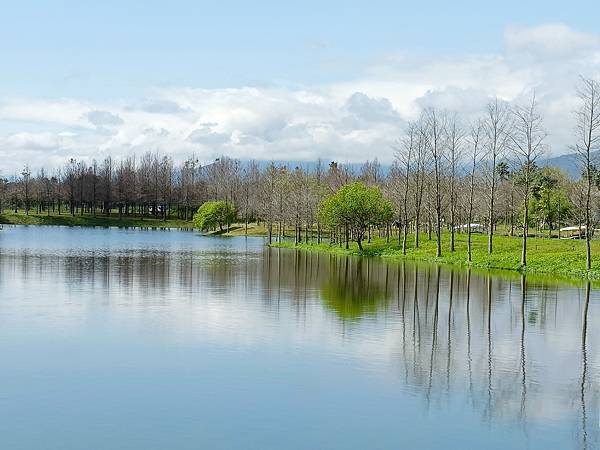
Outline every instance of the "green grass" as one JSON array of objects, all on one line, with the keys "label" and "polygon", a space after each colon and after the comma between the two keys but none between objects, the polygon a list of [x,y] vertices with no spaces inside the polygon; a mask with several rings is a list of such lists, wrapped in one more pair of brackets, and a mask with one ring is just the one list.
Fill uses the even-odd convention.
[{"label": "green grass", "polygon": [[403,256],[401,248],[396,241],[388,243],[382,238],[375,239],[370,243],[363,243],[364,250],[360,251],[355,243],[351,243],[349,250],[327,243],[301,243],[297,245],[288,241],[271,244],[275,247],[296,248],[335,253],[368,256],[376,256],[399,260],[403,259],[468,266],[481,269],[500,269],[535,274],[549,274],[570,279],[600,279],[600,241],[592,241],[592,267],[590,271],[585,270],[585,240],[563,240],[532,237],[528,239],[528,247],[527,266],[523,268],[520,264],[521,246],[521,238],[498,235],[494,236],[494,251],[490,256],[487,252],[487,235],[476,234],[472,235],[472,263],[467,262],[467,236],[463,234],[456,234],[455,253],[449,251],[449,234],[443,234],[442,239],[442,257],[436,257],[436,239],[428,240],[427,236],[422,236],[419,248],[414,248],[414,238],[410,235],[407,254]]},{"label": "green grass", "polygon": [[136,216],[124,216],[120,220],[118,214],[112,213],[109,217],[99,213],[95,216],[88,214],[71,216],[67,211],[59,215],[53,212],[49,215],[46,213],[39,214],[31,212],[27,215],[23,212],[14,213],[13,211],[5,211],[0,217],[0,223],[4,224],[25,225],[47,225],[105,227],[142,227],[165,228],[192,228],[192,222],[181,220],[174,218],[166,220],[145,217],[143,218]]},{"label": "green grass", "polygon": [[[244,223],[237,223],[230,225],[228,233],[225,229],[223,232],[217,231],[207,233],[207,235],[212,236],[246,236],[246,231]],[[254,223],[248,225],[247,236],[266,236],[267,232],[266,228],[262,225],[258,225]]]}]

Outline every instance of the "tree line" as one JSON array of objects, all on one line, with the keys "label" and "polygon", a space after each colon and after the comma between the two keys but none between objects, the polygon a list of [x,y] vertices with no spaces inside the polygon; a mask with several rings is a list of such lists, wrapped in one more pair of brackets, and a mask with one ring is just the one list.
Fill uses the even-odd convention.
[{"label": "tree line", "polygon": [[[237,160],[224,156],[204,166],[193,155],[177,165],[169,155],[153,152],[117,160],[111,157],[89,163],[72,159],[58,169],[42,168],[34,175],[27,165],[20,174],[0,180],[0,215],[5,208],[39,213],[135,216],[167,220],[172,217],[190,221],[200,205],[215,200],[235,207],[235,218],[247,227],[250,222],[264,223],[270,241],[293,235],[295,241],[314,240],[320,243],[324,236],[339,244],[353,239],[361,246],[374,232],[390,241],[394,235],[405,253],[410,239],[417,248],[423,235],[436,240],[438,257],[445,251],[455,252],[455,233],[467,233],[469,261],[471,257],[471,236],[476,224],[487,233],[488,253],[494,251],[494,236],[500,224],[509,235],[519,235],[522,239],[521,265],[527,264],[527,239],[533,232],[551,234],[564,225],[577,225],[586,241],[587,269],[591,267],[590,240],[599,217],[599,172],[593,157],[600,144],[600,87],[597,81],[581,77],[577,90],[579,100],[572,148],[579,157],[581,177],[572,178],[555,168],[540,167],[539,160],[547,148],[547,133],[534,93],[523,103],[513,104],[497,99],[491,100],[479,119],[468,122],[457,114],[436,108],[426,108],[417,120],[408,123],[405,135],[394,145],[395,157],[392,166],[383,168],[376,158],[359,166],[336,162],[295,165]],[[449,238],[446,244],[441,238],[446,232]]]}]

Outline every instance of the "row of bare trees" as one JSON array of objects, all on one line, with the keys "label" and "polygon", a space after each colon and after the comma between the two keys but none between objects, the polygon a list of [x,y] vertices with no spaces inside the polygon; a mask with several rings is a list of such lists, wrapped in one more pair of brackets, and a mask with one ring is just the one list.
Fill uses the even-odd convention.
[{"label": "row of bare trees", "polygon": [[[455,251],[455,235],[459,213],[459,191],[468,184],[467,218],[468,254],[471,259],[471,244],[472,222],[474,215],[485,219],[488,236],[488,254],[493,253],[493,237],[499,217],[498,206],[498,189],[502,178],[510,174],[508,167],[512,167],[513,181],[509,190],[512,199],[517,189],[521,196],[523,249],[521,263],[526,265],[526,250],[529,222],[529,208],[537,160],[544,149],[546,134],[534,94],[527,105],[510,105],[497,99],[490,102],[484,115],[472,124],[461,123],[459,117],[432,108],[426,109],[418,120],[409,124],[407,136],[397,148],[397,160],[405,179],[405,195],[402,206],[404,213],[404,229],[408,230],[411,217],[406,208],[410,189],[414,192],[415,246],[418,246],[421,200],[425,189],[429,211],[433,202],[433,207],[438,257],[442,255],[442,224],[446,222],[450,233],[450,252]],[[406,251],[406,237],[402,246]],[[481,204],[476,208],[477,201]]]},{"label": "row of bare trees", "polygon": [[[551,216],[560,216],[568,202],[577,206],[576,212],[584,211],[584,220],[578,217],[578,226],[585,230],[587,261],[587,269],[591,268],[590,242],[598,215],[593,203],[598,194],[593,190],[598,184],[598,171],[594,163],[595,151],[599,150],[600,138],[600,86],[595,80],[582,78],[578,90],[580,105],[576,112],[577,124],[573,149],[577,152],[585,188],[583,193],[565,185],[582,185],[557,174],[542,173],[537,164],[546,147],[547,134],[534,92],[526,103],[512,104],[496,99],[492,100],[480,118],[469,124],[462,123],[456,115],[430,108],[426,109],[418,120],[408,125],[407,135],[398,145],[396,163],[404,179],[404,195],[400,209],[403,213],[403,251],[406,252],[406,236],[412,218],[415,224],[415,247],[418,243],[422,197],[425,191],[429,225],[433,219],[437,245],[437,257],[442,255],[442,223],[446,223],[450,233],[449,251],[454,252],[459,194],[464,185],[468,185],[467,206],[468,260],[472,258],[471,244],[472,222],[474,217],[485,218],[488,237],[488,254],[493,252],[494,233],[499,219],[510,220],[510,234],[514,233],[515,197],[520,197],[519,206],[522,242],[521,263],[524,267],[527,262],[527,240],[531,223],[531,207],[546,209],[545,213],[536,210],[536,221],[542,216],[551,233],[552,225]],[[554,214],[549,213],[549,184],[564,190],[560,196],[570,199],[561,205],[558,199]],[[414,211],[410,214],[407,207],[412,190]],[[546,203],[537,198],[542,190],[548,195]],[[503,218],[498,206],[500,199],[505,205]],[[574,219],[563,214],[562,220]]]}]

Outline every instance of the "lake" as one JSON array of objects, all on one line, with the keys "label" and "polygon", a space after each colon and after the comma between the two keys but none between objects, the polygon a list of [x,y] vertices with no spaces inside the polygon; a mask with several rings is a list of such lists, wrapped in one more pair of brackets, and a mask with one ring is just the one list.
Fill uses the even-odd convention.
[{"label": "lake", "polygon": [[470,272],[466,269],[266,248],[263,238],[215,238],[182,231],[47,227],[6,227],[0,233],[0,448],[12,449],[445,449],[597,449],[600,437],[600,292],[581,283],[566,284],[550,279],[526,279],[517,275]]}]

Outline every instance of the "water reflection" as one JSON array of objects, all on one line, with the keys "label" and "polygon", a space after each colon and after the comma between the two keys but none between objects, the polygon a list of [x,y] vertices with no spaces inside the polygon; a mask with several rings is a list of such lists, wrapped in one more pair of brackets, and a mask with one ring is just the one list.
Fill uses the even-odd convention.
[{"label": "water reflection", "polygon": [[[95,248],[83,251],[55,249],[23,252],[5,247],[0,255],[0,291],[5,299],[1,303],[5,316],[17,308],[11,301],[23,301],[22,290],[34,285],[62,315],[53,318],[65,326],[65,313],[88,299],[115,306],[117,314],[134,314],[122,306],[135,306],[135,312],[164,307],[173,330],[204,341],[208,340],[229,346],[273,346],[285,353],[310,348],[313,353],[332,358],[344,354],[351,372],[355,364],[379,375],[379,382],[408,393],[423,407],[417,422],[425,429],[440,419],[442,410],[460,411],[455,420],[456,436],[445,437],[449,447],[465,442],[465,433],[485,439],[490,448],[528,445],[532,448],[596,448],[598,441],[600,334],[598,330],[600,296],[588,282],[580,287],[520,276],[503,276],[452,268],[263,248],[262,241],[235,240],[224,241],[224,247],[199,246],[188,236],[189,243],[173,250],[149,247],[129,248],[119,242],[117,251]],[[356,395],[355,389],[370,389],[369,385],[355,386],[346,395]],[[174,315],[181,305],[186,305],[183,315]],[[339,381],[331,380],[331,389],[339,389]],[[91,309],[78,312],[83,316],[94,314]],[[476,428],[464,429],[466,423]]]},{"label": "water reflection", "polygon": [[[337,313],[339,317],[345,320],[355,320],[365,316],[376,314],[388,301],[386,284],[377,279],[372,279],[371,267],[373,263],[368,259],[337,258],[331,257],[329,263],[329,276],[320,287],[323,303]],[[386,272],[386,281],[388,273]]]},{"label": "water reflection", "polygon": [[[363,260],[298,252],[275,251],[266,256],[281,262],[278,273],[271,276],[271,280],[277,280],[278,288],[298,292],[308,288],[304,281],[299,283],[286,271],[303,267],[321,267],[307,276],[318,287],[324,304],[335,312],[340,321],[352,323],[377,320],[385,324],[387,334],[398,327],[400,352],[393,348],[386,349],[399,367],[406,386],[421,391],[429,408],[451,400],[454,395],[467,398],[470,405],[481,413],[482,422],[515,420],[525,434],[531,424],[573,424],[576,416],[575,399],[580,398],[580,425],[570,430],[578,436],[581,448],[589,448],[590,442],[598,443],[598,426],[590,430],[589,422],[598,423],[598,360],[590,363],[588,355],[588,324],[592,289],[589,282],[582,287],[563,285],[546,280],[528,281],[525,275],[501,277],[461,270],[406,263],[396,265],[368,259]],[[580,365],[576,361],[578,355],[575,339],[581,330]],[[365,330],[345,327],[345,332],[360,334]],[[592,346],[598,348],[598,333],[594,329]],[[395,294],[390,286],[397,286]]]},{"label": "water reflection", "polygon": [[581,387],[580,389],[581,393],[581,411],[582,429],[583,449],[588,449],[587,413],[586,415],[586,396],[585,398],[586,390],[587,362],[587,326],[591,287],[589,281],[587,281],[585,289],[585,303],[583,316],[582,339],[582,364]]}]

